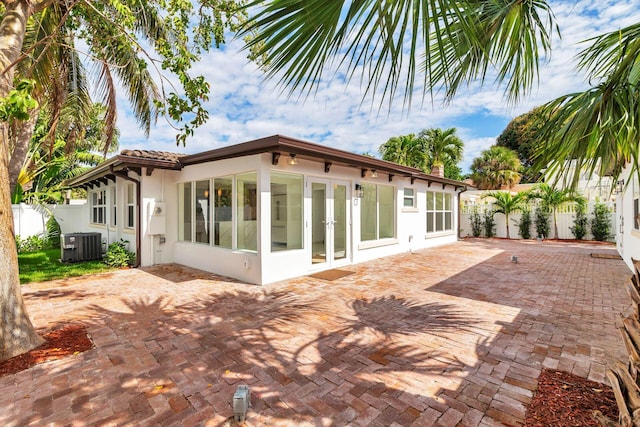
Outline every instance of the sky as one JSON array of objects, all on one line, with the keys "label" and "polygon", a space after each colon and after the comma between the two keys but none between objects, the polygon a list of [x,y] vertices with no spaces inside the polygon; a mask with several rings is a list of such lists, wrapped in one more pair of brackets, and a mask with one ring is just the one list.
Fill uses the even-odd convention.
[{"label": "sky", "polygon": [[[187,140],[186,146],[177,146],[175,140],[176,131],[161,117],[147,139],[137,124],[125,98],[118,97],[118,127],[120,131],[120,149],[142,149],[188,153],[195,153],[277,134],[284,135],[357,153],[378,154],[378,147],[392,137],[421,131],[426,128],[439,127],[444,129],[454,127],[466,146],[460,167],[467,174],[473,159],[492,145],[511,119],[563,94],[583,90],[588,87],[585,77],[576,70],[576,54],[587,46],[582,41],[606,32],[617,30],[640,20],[640,0],[610,1],[609,0],[550,2],[562,37],[554,33],[552,55],[541,65],[539,81],[530,94],[513,106],[504,99],[504,87],[496,85],[490,78],[482,86],[476,82],[458,93],[451,103],[444,104],[439,97],[422,103],[416,101],[408,111],[401,101],[392,103],[391,108],[378,111],[379,101],[363,100],[363,93],[358,82],[347,83],[338,78],[321,81],[313,97],[300,100],[288,96],[272,81],[267,81],[257,66],[247,60],[242,41],[231,41],[221,49],[206,54],[194,69],[194,74],[203,74],[211,86],[211,95],[206,107],[210,115],[207,123],[195,130],[195,135]],[[413,98],[420,100],[423,94],[417,93]]]}]

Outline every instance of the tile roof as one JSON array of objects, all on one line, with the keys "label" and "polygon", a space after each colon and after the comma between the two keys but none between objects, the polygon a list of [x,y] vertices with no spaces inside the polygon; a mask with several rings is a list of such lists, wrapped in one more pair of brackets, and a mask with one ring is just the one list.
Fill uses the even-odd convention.
[{"label": "tile roof", "polygon": [[178,162],[180,158],[185,156],[184,154],[180,154],[176,153],[163,151],[145,150],[141,150],[137,149],[133,150],[125,149],[127,150],[122,150],[120,154],[123,156],[134,157],[144,159],[164,161],[173,162]]}]

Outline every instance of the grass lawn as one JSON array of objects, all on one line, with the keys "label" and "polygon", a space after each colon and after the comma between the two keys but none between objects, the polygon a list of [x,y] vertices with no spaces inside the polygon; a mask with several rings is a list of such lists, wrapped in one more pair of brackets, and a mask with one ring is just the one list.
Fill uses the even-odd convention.
[{"label": "grass lawn", "polygon": [[113,268],[106,265],[100,261],[92,261],[66,264],[59,261],[61,253],[59,248],[31,252],[18,254],[21,285],[22,284],[33,282],[39,282],[98,273],[113,270]]}]

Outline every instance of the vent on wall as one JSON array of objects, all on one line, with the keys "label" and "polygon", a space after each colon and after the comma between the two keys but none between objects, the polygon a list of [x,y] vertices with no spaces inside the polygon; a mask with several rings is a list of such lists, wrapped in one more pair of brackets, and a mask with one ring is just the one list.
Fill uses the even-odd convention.
[{"label": "vent on wall", "polygon": [[101,233],[97,232],[90,233],[79,233],[63,234],[61,237],[61,252],[63,262],[77,262],[101,259]]}]

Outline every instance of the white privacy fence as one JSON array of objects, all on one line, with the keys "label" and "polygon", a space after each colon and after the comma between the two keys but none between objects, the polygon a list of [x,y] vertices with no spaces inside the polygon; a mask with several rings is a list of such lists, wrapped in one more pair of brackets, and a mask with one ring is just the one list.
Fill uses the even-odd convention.
[{"label": "white privacy fence", "polygon": [[[577,205],[574,203],[567,203],[557,208],[558,239],[575,239],[570,227],[574,227],[575,214]],[[486,204],[465,205],[461,206],[460,223],[460,235],[463,237],[472,236],[471,217],[474,212],[478,212],[483,222],[485,212],[493,210],[493,205],[490,203]],[[519,229],[518,225],[522,216],[520,211],[516,211],[509,214],[509,230],[511,239],[520,239]],[[506,226],[505,215],[500,213],[495,213],[493,217],[496,225],[495,232],[497,237],[501,237],[506,238]],[[615,203],[606,203],[610,217],[610,236],[609,240],[613,241],[615,237],[616,226]],[[589,221],[586,234],[583,240],[592,240],[591,227],[591,221],[593,218],[593,210],[596,203],[590,202],[587,207],[586,211],[586,215]],[[539,205],[533,202],[529,206],[531,221],[530,233],[532,238],[536,238],[535,219],[535,211]],[[554,233],[553,214],[550,213],[548,225],[549,223],[550,236],[545,236],[552,238]],[[482,228],[482,236],[484,236],[484,228]]]},{"label": "white privacy fence", "polygon": [[25,238],[32,236],[44,236],[46,233],[46,224],[51,214],[52,213],[60,225],[62,233],[67,233],[81,231],[85,231],[83,225],[87,223],[88,213],[86,204],[57,205],[53,205],[46,208],[38,206],[33,206],[25,204],[13,204],[12,208],[14,223],[14,231],[16,235]]}]

